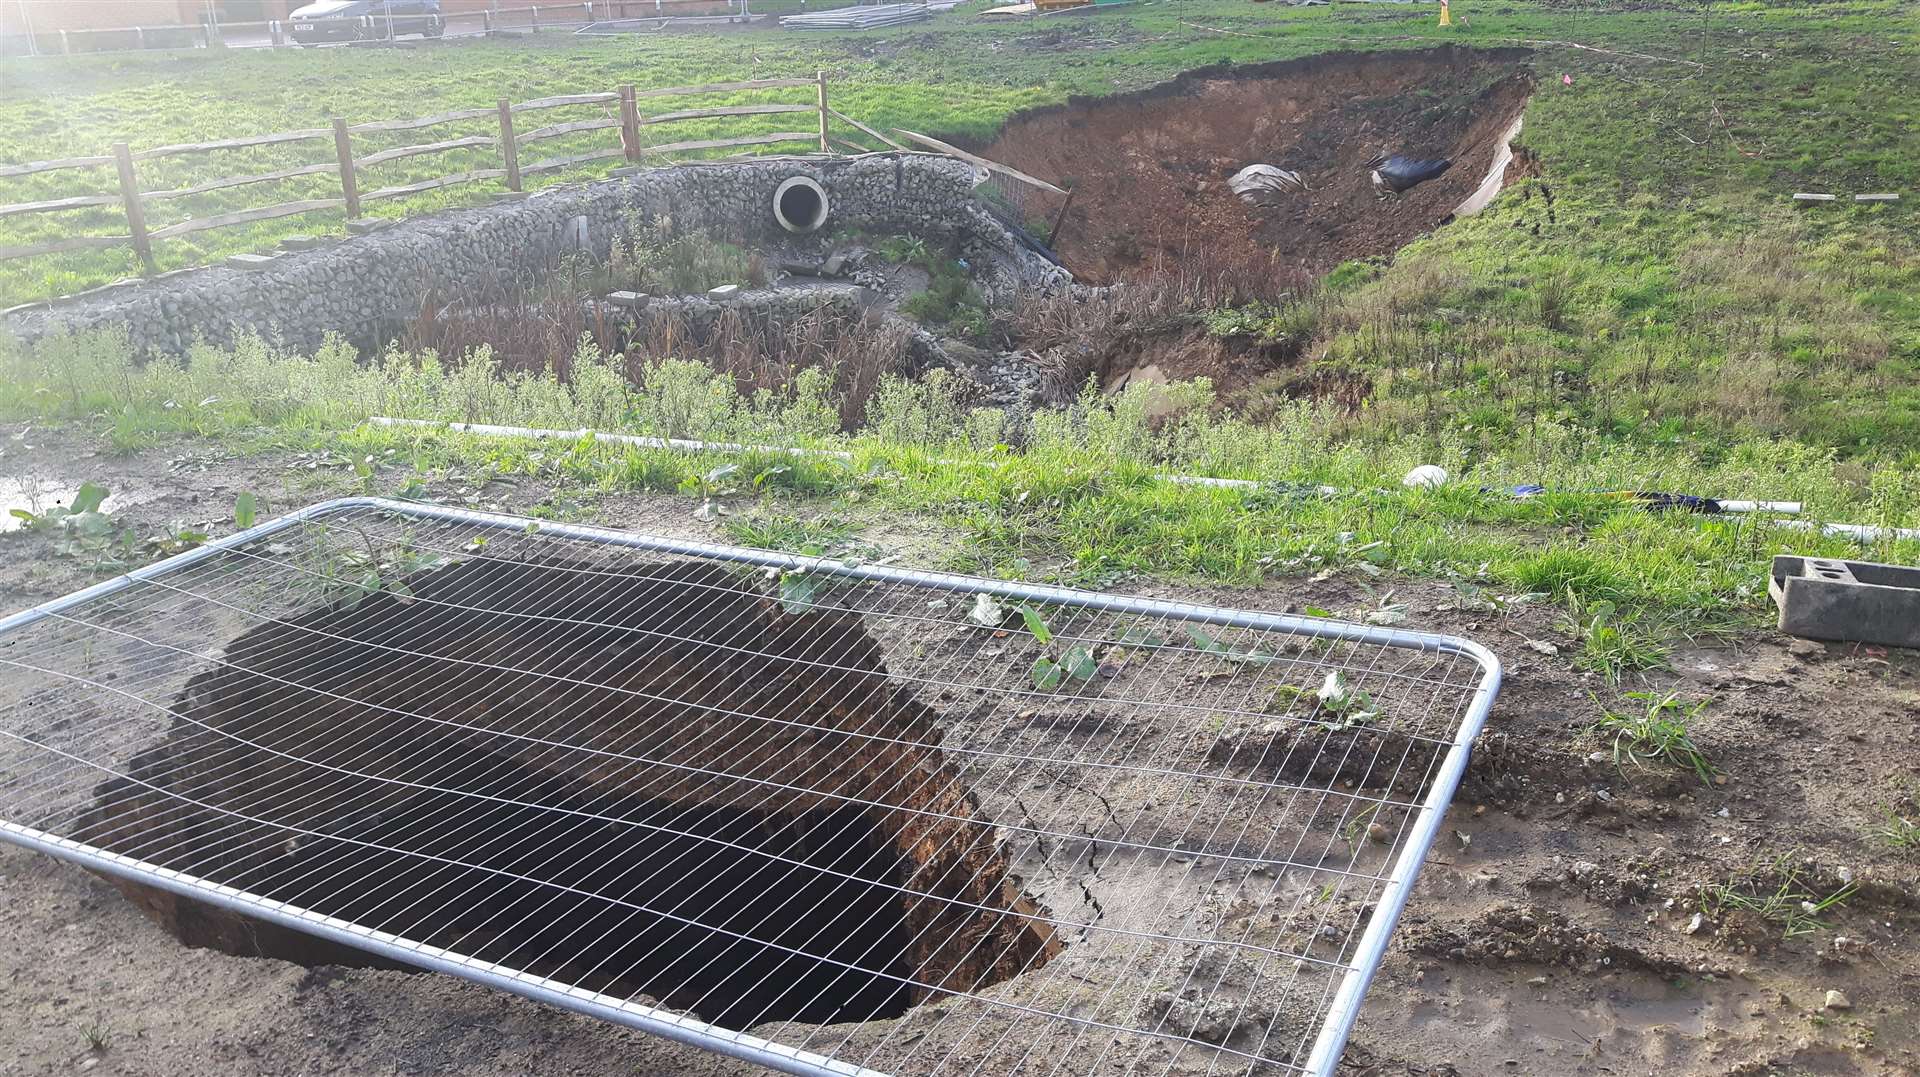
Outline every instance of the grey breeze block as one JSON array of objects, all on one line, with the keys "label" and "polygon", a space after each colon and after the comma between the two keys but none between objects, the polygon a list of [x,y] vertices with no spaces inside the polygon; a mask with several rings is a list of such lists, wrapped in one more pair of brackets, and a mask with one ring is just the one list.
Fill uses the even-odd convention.
[{"label": "grey breeze block", "polygon": [[1813,639],[1857,642],[1920,649],[1920,568],[1877,563],[1779,555],[1773,559],[1769,590],[1779,610],[1779,628],[1783,633]]}]

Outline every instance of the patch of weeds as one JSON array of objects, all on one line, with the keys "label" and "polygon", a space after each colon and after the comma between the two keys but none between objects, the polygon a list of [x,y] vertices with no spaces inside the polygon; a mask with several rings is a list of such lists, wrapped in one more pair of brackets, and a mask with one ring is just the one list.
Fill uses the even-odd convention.
[{"label": "patch of weeds", "polygon": [[982,343],[991,335],[992,324],[980,292],[969,277],[956,266],[934,275],[927,289],[906,298],[900,304],[901,311],[924,324],[943,329],[949,334]]},{"label": "patch of weeds", "polygon": [[1195,625],[1187,625],[1184,630],[1189,639],[1200,651],[1214,656],[1225,662],[1240,664],[1269,664],[1277,660],[1276,656],[1256,649],[1245,651],[1239,651],[1221,642]]},{"label": "patch of weeds", "polygon": [[613,242],[605,269],[586,261],[577,267],[565,266],[559,276],[572,278],[563,287],[569,295],[627,289],[661,293],[699,293],[724,284],[764,283],[765,271],[754,255],[731,243],[714,240],[692,231],[678,234],[670,217],[648,220],[630,210],[622,224],[622,235]]},{"label": "patch of weeds", "polygon": [[101,507],[111,494],[107,487],[87,481],[76,492],[70,504],[50,508],[42,512],[19,508],[10,510],[12,515],[21,520],[26,530],[52,535],[56,554],[67,557],[95,559],[97,567],[117,567],[125,563],[138,546],[137,540],[117,524]]},{"label": "patch of weeds", "polygon": [[738,464],[725,464],[704,473],[689,474],[679,485],[680,492],[696,495],[701,499],[701,506],[694,511],[694,518],[702,522],[714,522],[732,513],[718,499],[735,494],[738,488],[732,481],[740,469]]},{"label": "patch of weeds", "polygon": [[383,549],[363,536],[363,546],[343,548],[324,539],[312,548],[310,570],[319,578],[322,600],[351,610],[369,596],[385,591],[404,602],[411,601],[414,594],[406,581],[416,575],[445,567],[450,561],[436,552],[414,548],[409,540]]},{"label": "patch of weeds", "polygon": [[[1077,644],[1063,647],[1056,640],[1052,629],[1039,610],[1028,604],[1020,604],[1015,609],[1032,638],[1047,651],[1031,666],[1030,676],[1036,688],[1045,691],[1055,690],[1070,681],[1082,684],[1092,681],[1099,671],[1099,663],[1085,646]],[[976,620],[993,615],[994,600],[985,594],[978,596],[972,619]]]},{"label": "patch of weeds", "polygon": [[1584,602],[1570,589],[1567,598],[1571,633],[1581,641],[1581,650],[1573,661],[1574,667],[1600,674],[1613,684],[1626,674],[1665,667],[1670,653],[1660,633],[1643,617],[1621,614],[1613,602],[1605,600]]},{"label": "patch of weeds", "polygon": [[88,1050],[97,1054],[102,1054],[110,1049],[112,1042],[112,1036],[110,1031],[103,1022],[94,1022],[83,1027],[81,1031]]},{"label": "patch of weeds", "polygon": [[895,263],[929,265],[932,259],[929,249],[923,237],[894,234],[873,244],[874,250],[884,258]]},{"label": "patch of weeds", "polygon": [[178,521],[172,521],[161,530],[145,540],[146,545],[166,556],[171,556],[197,547],[205,543],[210,536],[206,532]]},{"label": "patch of weeds", "polygon": [[234,508],[234,520],[237,527],[242,530],[253,527],[257,520],[260,501],[256,494],[250,491],[242,491],[236,498]]},{"label": "patch of weeds", "polygon": [[821,552],[839,547],[852,535],[854,528],[850,520],[834,515],[803,517],[784,514],[770,514],[729,518],[723,527],[733,540],[745,546],[789,552]]},{"label": "patch of weeds", "polygon": [[1887,806],[1884,810],[1884,821],[1875,828],[1874,835],[1893,849],[1914,857],[1920,857],[1920,784],[1906,791],[1901,800]]},{"label": "patch of weeds", "polygon": [[1705,710],[1711,701],[1703,699],[1690,704],[1682,703],[1676,693],[1657,694],[1643,691],[1627,692],[1626,697],[1640,705],[1627,713],[1617,713],[1602,706],[1602,716],[1592,729],[1610,735],[1613,760],[1617,768],[1629,762],[1643,769],[1653,760],[1692,770],[1703,783],[1713,784],[1720,772],[1691,738],[1691,725]]},{"label": "patch of weeds", "polygon": [[1330,731],[1343,731],[1370,725],[1381,716],[1381,712],[1370,694],[1352,685],[1339,670],[1335,670],[1328,673],[1322,685],[1314,694],[1322,711],[1332,718],[1321,723]]},{"label": "patch of weeds", "polygon": [[1789,853],[1721,883],[1700,887],[1701,910],[1716,920],[1734,912],[1746,913],[1778,929],[1783,940],[1789,940],[1832,928],[1822,917],[1840,906],[1854,894],[1857,888],[1850,882],[1822,896],[1804,880],[1800,868],[1793,863],[1797,853]]}]

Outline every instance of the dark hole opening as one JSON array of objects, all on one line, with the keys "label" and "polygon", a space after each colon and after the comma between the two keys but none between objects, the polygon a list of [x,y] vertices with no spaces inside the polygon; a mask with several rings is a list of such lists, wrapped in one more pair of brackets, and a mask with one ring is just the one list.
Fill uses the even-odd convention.
[{"label": "dark hole opening", "polygon": [[333,820],[335,838],[307,841],[225,875],[231,885],[336,917],[456,948],[465,954],[618,996],[644,993],[716,1024],[741,1029],[776,1019],[819,1023],[899,1016],[908,1006],[907,934],[898,897],[902,866],[857,808],[789,816],[596,795],[509,762],[476,756],[435,775],[464,789],[527,803],[490,805],[458,794],[434,794],[399,817],[375,811]]},{"label": "dark hole opening", "polygon": [[794,227],[804,230],[810,230],[818,226],[824,211],[824,204],[818,191],[806,184],[793,184],[779,194],[779,203],[782,215]]},{"label": "dark hole opening", "polygon": [[[819,1024],[893,1017],[947,990],[972,990],[1039,967],[1060,950],[1041,909],[1019,890],[952,767],[936,747],[932,713],[887,676],[879,648],[855,616],[786,613],[751,583],[719,567],[670,562],[623,574],[581,564],[477,560],[410,576],[403,591],[339,599],[244,633],[182,691],[168,736],[134,756],[129,777],[105,782],[76,839],[317,913],[618,998],[640,995],[730,1029],[787,1019]],[[129,881],[118,885],[185,944],[319,965],[398,967],[393,960]]]}]

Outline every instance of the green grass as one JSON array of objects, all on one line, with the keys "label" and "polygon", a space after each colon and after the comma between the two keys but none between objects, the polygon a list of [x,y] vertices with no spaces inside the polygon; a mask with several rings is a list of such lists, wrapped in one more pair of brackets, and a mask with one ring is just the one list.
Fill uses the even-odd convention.
[{"label": "green grass", "polygon": [[1898,801],[1884,807],[1884,819],[1873,828],[1874,836],[1890,848],[1910,856],[1920,856],[1920,783],[1906,789]]},{"label": "green grass", "polygon": [[[574,515],[595,491],[694,489],[727,463],[740,496],[840,494],[946,522],[964,536],[953,567],[1102,586],[1133,572],[1245,582],[1278,575],[1407,573],[1487,596],[1541,595],[1566,609],[1583,666],[1612,679],[1663,664],[1670,637],[1758,623],[1774,552],[1920,560],[1920,543],[1857,546],[1740,518],[1647,513],[1607,491],[1658,490],[1805,501],[1815,517],[1920,528],[1920,246],[1912,236],[1917,197],[1893,206],[1790,207],[1791,192],[1920,188],[1920,131],[1903,73],[1916,70],[1920,13],[1889,0],[1602,13],[1520,1],[1474,4],[1450,31],[1419,6],[1291,6],[1186,0],[994,26],[964,15],[870,35],[763,32],[576,40],[562,35],[394,49],[186,53],[0,62],[0,162],[97,153],[117,138],[142,146],[415,114],[555,93],[833,72],[833,106],[862,119],[979,143],[1015,110],[1144,86],[1200,65],[1274,60],[1333,50],[1532,45],[1539,84],[1521,140],[1544,174],[1509,191],[1485,214],[1440,228],[1390,259],[1341,265],[1318,293],[1256,308],[1194,312],[1216,338],[1284,346],[1297,356],[1275,380],[1220,401],[1207,386],[1176,387],[1183,409],[1149,422],[1144,392],[1039,415],[1023,447],[1007,450],[1005,416],[967,408],[946,381],[886,386],[852,436],[835,436],[818,392],[748,399],[695,363],[660,364],[638,388],[597,354],[574,362],[571,382],[398,352],[368,366],[340,346],[297,357],[254,342],[139,367],[110,338],[52,342],[30,357],[0,349],[0,418],[85,424],[122,453],[179,434],[408,461],[410,466],[550,476],[568,484],[549,511]],[[857,461],[720,458],[583,445],[534,447],[415,432],[353,430],[376,413],[848,448]],[[90,253],[0,263],[0,303],[75,290],[131,271],[121,255]],[[153,161],[144,182],[163,187],[326,159],[324,142]],[[324,213],[162,243],[162,265],[175,267],[341,225]],[[155,204],[153,224],[331,191],[323,176]],[[116,228],[111,210],[0,218],[0,245]],[[806,507],[727,519],[738,540],[789,547],[835,537],[807,531]],[[491,163],[483,150],[396,160],[368,182],[391,185]],[[0,179],[0,203],[53,197],[99,172]],[[962,328],[979,314],[966,292],[937,279],[921,314]],[[485,196],[484,183],[378,204],[377,213],[420,213]],[[1256,479],[1273,485],[1253,493],[1162,484],[1156,470]],[[1296,395],[1323,375],[1359,381],[1365,400],[1350,409]],[[1398,477],[1423,462],[1447,466],[1456,481],[1439,490],[1404,491]],[[674,138],[753,130],[752,119],[673,127]],[[607,144],[600,132],[533,146],[540,156]],[[1521,502],[1490,491],[1536,481],[1557,492]],[[939,253],[900,239],[896,259],[943,266]],[[737,277],[740,251],[686,273]],[[704,98],[699,105],[796,98],[771,92]],[[484,119],[432,137],[491,133]],[[1349,492],[1329,498],[1295,492],[1323,483]],[[380,489],[385,465],[351,481]],[[417,135],[358,143],[366,153]]]},{"label": "green grass", "polygon": [[[548,94],[832,72],[834,107],[874,124],[906,126],[977,144],[1016,110],[1147,85],[1200,65],[1274,60],[1336,50],[1425,48],[1439,43],[1532,48],[1539,83],[1521,140],[1545,174],[1502,197],[1488,213],[1441,228],[1385,264],[1351,264],[1332,274],[1328,295],[1311,304],[1244,316],[1215,311],[1216,328],[1299,342],[1303,360],[1241,402],[1258,414],[1317,372],[1361,380],[1369,402],[1356,430],[1454,439],[1472,451],[1559,430],[1713,460],[1748,438],[1788,438],[1847,457],[1920,463],[1920,133],[1905,74],[1920,68],[1920,10],[1889,0],[1810,5],[1762,2],[1682,10],[1588,11],[1514,0],[1472,5],[1463,25],[1442,30],[1424,7],[1250,5],[1241,0],[1185,0],[1054,19],[995,23],[961,14],[874,34],[813,36],[777,31],[577,39],[561,34],[394,49],[193,52],[0,61],[0,162],[99,153],[116,138],[139,146],[387,118]],[[92,251],[0,263],[0,306],[97,284],[133,272],[126,252]],[[166,187],[329,159],[319,141],[143,162],[143,183]],[[323,213],[203,232],[158,245],[163,269],[199,263],[296,233],[338,233],[339,215]],[[154,226],[247,206],[336,193],[324,174],[151,204]],[[0,218],[0,245],[121,229],[111,208]],[[467,149],[379,165],[362,186],[397,184],[493,164],[489,150]],[[0,179],[0,204],[112,187],[112,176],[100,170]],[[952,280],[914,301],[926,318],[976,331],[985,319]],[[499,185],[484,182],[371,205],[375,214],[421,213],[484,197]],[[1792,208],[1793,191],[1908,191],[1901,204]],[[780,128],[786,116],[695,121],[653,129],[679,139]],[[1523,481],[1578,486],[1582,445]],[[561,155],[607,144],[604,130],[534,144],[526,156]],[[795,99],[793,91],[719,95],[693,105]],[[485,119],[434,129],[434,139],[494,132]],[[360,139],[362,154],[420,137],[411,133]],[[546,123],[596,113],[586,107],[537,115]],[[590,168],[540,178],[559,183],[600,174]]]},{"label": "green grass", "polygon": [[732,540],[744,546],[798,553],[826,553],[841,547],[855,531],[854,523],[843,515],[796,515],[775,510],[727,518],[722,528]]},{"label": "green grass", "polygon": [[[1849,541],[1776,530],[1753,518],[1653,514],[1611,496],[1568,494],[1518,501],[1486,492],[1541,466],[1521,442],[1504,452],[1440,457],[1458,479],[1440,490],[1404,490],[1397,478],[1435,450],[1433,444],[1354,441],[1338,411],[1306,401],[1252,424],[1216,409],[1204,384],[1170,387],[1186,410],[1151,420],[1148,390],[1084,398],[1072,409],[1038,413],[1022,449],[1001,445],[1002,414],[964,406],[953,378],[888,382],[872,397],[862,429],[844,437],[821,427],[822,402],[802,389],[743,398],[725,377],[698,363],[661,363],[636,387],[588,345],[572,358],[570,384],[545,373],[510,375],[396,352],[368,367],[339,345],[302,357],[256,342],[136,366],[111,337],[69,340],[29,355],[0,351],[0,420],[88,424],[135,448],[175,434],[222,438],[239,447],[326,451],[358,488],[391,493],[390,468],[457,470],[464,486],[519,473],[563,481],[570,510],[598,491],[687,491],[692,509],[710,495],[747,506],[772,492],[857,497],[870,506],[940,520],[962,535],[950,567],[1103,586],[1134,573],[1243,582],[1336,571],[1365,582],[1398,572],[1492,595],[1538,594],[1563,605],[1592,641],[1594,621],[1629,626],[1642,653],[1658,653],[1662,635],[1720,631],[1759,623],[1770,556],[1785,550],[1828,556],[1861,553]],[[1648,466],[1687,484],[1749,494],[1758,474],[1770,495],[1802,498],[1821,515],[1850,515],[1866,508],[1839,466],[1805,467],[1796,447],[1755,440],[1713,465],[1593,447],[1582,466],[1605,486],[1644,486]],[[636,432],[739,442],[829,447],[852,452],[853,460],[781,454],[679,454],[597,444],[525,443],[359,425],[370,414]],[[785,548],[832,542],[843,523],[796,502],[767,515],[737,510],[726,524],[741,541]],[[1271,485],[1247,491],[1157,482],[1159,472],[1258,478]],[[1920,542],[1875,547],[1882,560],[1915,559]],[[1616,671],[1652,664],[1607,654]],[[1348,492],[1332,496],[1295,493],[1325,484]],[[1378,602],[1335,613],[1365,619]]]},{"label": "green grass", "polygon": [[1629,692],[1625,697],[1635,705],[1623,714],[1604,708],[1594,729],[1610,739],[1610,748],[1616,768],[1629,763],[1644,768],[1650,760],[1690,770],[1704,783],[1711,784],[1721,772],[1692,740],[1692,727],[1710,703],[1707,699],[1684,704],[1675,693]]},{"label": "green grass", "polygon": [[1788,941],[1831,928],[1824,916],[1845,903],[1857,889],[1853,884],[1846,884],[1823,895],[1804,880],[1801,870],[1794,862],[1796,854],[1788,853],[1723,882],[1701,887],[1699,896],[1703,912],[1717,920],[1737,911],[1752,916],[1780,931],[1783,940]]}]

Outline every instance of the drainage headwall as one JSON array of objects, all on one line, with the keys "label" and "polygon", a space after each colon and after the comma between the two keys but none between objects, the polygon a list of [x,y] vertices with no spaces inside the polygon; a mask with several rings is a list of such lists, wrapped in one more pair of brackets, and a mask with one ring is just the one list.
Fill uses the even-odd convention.
[{"label": "drainage headwall", "polygon": [[182,353],[198,340],[222,345],[250,331],[303,350],[318,346],[328,333],[339,333],[363,348],[379,346],[395,329],[418,316],[430,298],[470,294],[544,268],[572,251],[603,260],[628,211],[671,219],[675,228],[750,242],[780,233],[772,208],[775,190],[790,177],[806,176],[822,186],[832,206],[822,234],[854,228],[961,237],[1020,254],[1022,250],[974,198],[974,166],[943,156],[902,154],[678,165],[582,185],[548,189],[522,200],[404,220],[385,230],[275,257],[253,268],[213,267],[178,271],[148,280],[127,282],[6,312],[5,328],[26,344],[49,334],[125,326],[137,354]]}]

